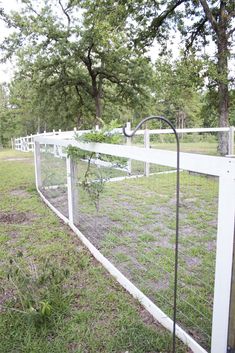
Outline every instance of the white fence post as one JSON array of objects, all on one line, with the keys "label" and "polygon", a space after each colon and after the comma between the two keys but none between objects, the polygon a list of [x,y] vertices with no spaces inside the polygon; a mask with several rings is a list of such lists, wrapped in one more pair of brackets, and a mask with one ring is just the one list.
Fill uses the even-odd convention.
[{"label": "white fence post", "polygon": [[234,130],[235,130],[234,126],[230,126],[229,131],[229,139],[228,154],[231,155],[235,154],[234,147]]},{"label": "white fence post", "polygon": [[[150,148],[150,137],[149,130],[147,129],[145,129],[144,134],[144,147],[148,149]],[[145,162],[144,165],[144,174],[147,178],[149,176],[150,172],[150,164],[147,162]]]},{"label": "white fence post", "polygon": [[230,175],[229,170],[229,164],[228,166],[227,175],[219,177],[219,194],[218,217],[217,244],[216,259],[215,284],[214,291],[213,319],[212,328],[211,353],[227,353],[227,344],[229,315],[230,295],[231,285],[232,265],[233,257],[234,235],[235,196],[235,180],[234,175]]},{"label": "white fence post", "polygon": [[69,219],[70,223],[73,224],[77,223],[78,219],[78,192],[76,184],[77,176],[77,167],[76,162],[71,159],[71,157],[67,156],[66,158],[67,178],[68,201],[68,205]]},{"label": "white fence post", "polygon": [[41,173],[41,165],[40,148],[40,143],[38,142],[34,142],[34,154],[35,174],[36,186],[38,189],[42,186]]},{"label": "white fence post", "polygon": [[34,145],[33,144],[33,136],[31,133],[30,138],[30,147],[29,149],[32,153]]},{"label": "white fence post", "polygon": [[27,152],[28,148],[27,144],[28,146],[28,136],[27,136],[25,137],[24,138],[24,151]]},{"label": "white fence post", "polygon": [[[228,352],[231,352],[235,350],[235,251],[234,249],[233,258],[233,270],[231,283],[231,287],[230,306],[230,315],[229,319],[228,338]],[[235,244],[235,230],[234,232],[234,246]]]},{"label": "white fence post", "polygon": [[[53,155],[56,156],[57,155],[56,151],[57,153],[57,149],[55,143],[53,146]],[[55,136],[55,129],[53,129],[53,136]]]},{"label": "white fence post", "polygon": [[[127,165],[128,173],[131,174],[132,172],[132,161],[130,158],[127,163]],[[132,123],[128,122],[126,124],[126,129],[128,133],[131,131],[131,124]],[[127,146],[131,146],[132,143],[131,138],[127,137],[126,140],[126,142]]]},{"label": "white fence post", "polygon": [[[97,133],[100,129],[98,124],[96,125],[95,126],[95,131],[97,131]],[[97,152],[96,154],[96,160],[100,159],[99,158],[99,154]],[[101,165],[97,164],[97,168],[100,168],[100,166]]]}]

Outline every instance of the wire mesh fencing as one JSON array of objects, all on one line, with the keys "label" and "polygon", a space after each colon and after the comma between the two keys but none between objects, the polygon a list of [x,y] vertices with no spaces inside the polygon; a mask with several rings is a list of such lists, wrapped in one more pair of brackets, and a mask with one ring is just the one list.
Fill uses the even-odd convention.
[{"label": "wire mesh fencing", "polygon": [[66,217],[68,217],[68,193],[67,182],[66,161],[66,157],[61,156],[61,148],[59,151],[57,145],[51,145],[47,144],[45,145],[40,145],[41,172],[41,181],[40,190],[46,199]]},{"label": "wire mesh fencing", "polygon": [[[117,146],[117,155],[98,153],[95,149],[74,161],[76,197],[74,224],[91,243],[123,274],[169,317],[173,317],[174,275],[175,227],[176,197],[176,171],[171,162],[151,163],[150,172],[147,177],[142,170],[129,172],[129,158],[120,156]],[[179,240],[179,268],[177,314],[177,323],[206,350],[210,351],[211,343],[217,235],[218,231],[218,211],[219,177],[205,172],[193,172],[181,166],[180,179],[180,217]],[[58,153],[55,144],[40,144],[40,154],[41,181],[39,189],[47,200],[68,219],[69,218],[68,167],[65,147],[60,146],[62,152]],[[140,161],[136,160],[137,166]]]},{"label": "wire mesh fencing", "polygon": [[[168,315],[172,317],[174,286],[174,267],[176,175],[175,170],[154,164],[154,175],[132,178],[124,171],[128,160],[121,158],[110,160],[107,155],[91,153],[89,158],[76,161],[77,177],[76,183],[78,195],[77,212],[75,224],[91,243],[98,249],[130,280],[159,307]],[[218,179],[181,170],[180,207],[180,224],[178,305],[177,322],[199,342],[204,348],[209,349],[210,345],[215,263],[215,244],[217,227]],[[56,155],[53,145],[41,148],[42,193],[64,216],[68,217],[68,201],[66,171],[66,159]]]},{"label": "wire mesh fencing", "polygon": [[[96,198],[91,197],[81,181],[83,177],[80,166],[78,178],[79,199],[78,206],[78,220],[76,224],[83,234],[130,280],[159,307],[172,318],[172,314],[174,287],[174,256],[175,234],[175,187],[176,173],[160,172],[148,177],[115,181],[111,179],[102,186],[102,190]],[[214,178],[192,174],[182,170],[181,174],[180,213],[180,244],[178,302],[177,321],[182,326],[205,348],[209,348],[210,344],[214,279],[217,220],[217,213],[218,181]],[[98,179],[88,181],[95,183],[97,188]],[[162,170],[160,166],[155,165],[156,169]]]}]

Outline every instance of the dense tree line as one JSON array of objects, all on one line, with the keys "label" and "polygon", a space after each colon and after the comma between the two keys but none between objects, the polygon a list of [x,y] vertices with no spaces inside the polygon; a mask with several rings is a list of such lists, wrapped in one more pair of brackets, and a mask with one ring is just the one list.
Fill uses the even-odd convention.
[{"label": "dense tree line", "polygon": [[[2,86],[0,95],[1,105],[0,119],[1,143],[5,143],[10,136],[45,130],[58,129],[86,128],[116,119],[122,123],[127,120],[137,123],[140,118],[149,114],[163,114],[169,118],[178,126],[227,126],[234,122],[234,99],[233,82],[228,73],[228,61],[231,51],[231,38],[233,31],[234,5],[233,1],[194,0],[190,1],[179,0],[159,1],[116,1],[112,0],[92,1],[60,0],[35,2],[30,0],[23,0],[21,11],[7,14],[1,9],[1,19],[14,30],[1,44],[2,60],[7,60],[13,56],[17,58],[18,69],[13,80],[8,88]],[[164,50],[172,28],[177,28],[185,38],[185,51],[178,60],[173,61],[170,53]],[[202,55],[197,55],[199,47],[205,45],[211,35],[217,46],[217,55],[214,61]],[[162,54],[153,65],[148,55],[148,49],[155,38],[162,44]],[[220,153],[226,153],[227,148],[224,136],[220,138]]]}]

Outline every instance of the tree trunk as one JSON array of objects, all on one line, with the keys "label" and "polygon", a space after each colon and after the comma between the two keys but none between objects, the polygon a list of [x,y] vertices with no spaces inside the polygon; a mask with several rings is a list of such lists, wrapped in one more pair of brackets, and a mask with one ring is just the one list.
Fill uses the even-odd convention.
[{"label": "tree trunk", "polygon": [[96,76],[92,78],[93,98],[94,96],[95,104],[95,109],[96,115],[95,124],[99,124],[100,122],[101,117],[102,113],[101,98],[101,90],[100,83],[98,86],[97,81],[97,76]]},{"label": "tree trunk", "polygon": [[101,113],[101,99],[98,91],[95,97],[95,101],[96,115],[96,122],[97,124],[100,123]]},{"label": "tree trunk", "polygon": [[[218,94],[219,104],[218,108],[219,112],[219,127],[229,127],[228,112],[229,102],[228,79],[228,43],[226,33],[226,31],[223,27],[218,34],[218,40],[217,44],[218,50]],[[225,155],[228,154],[228,132],[220,132],[219,135],[219,143],[218,150],[221,155]]]},{"label": "tree trunk", "polygon": [[37,132],[40,133],[40,125],[41,121],[40,123],[40,117],[38,117],[37,122],[37,126],[38,124],[37,128]]}]

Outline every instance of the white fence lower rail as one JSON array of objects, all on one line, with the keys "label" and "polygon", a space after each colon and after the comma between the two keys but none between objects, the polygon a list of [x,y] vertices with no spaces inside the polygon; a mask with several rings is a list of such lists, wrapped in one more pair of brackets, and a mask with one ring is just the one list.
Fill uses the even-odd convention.
[{"label": "white fence lower rail", "polygon": [[[212,334],[211,353],[227,353],[227,342],[231,280],[234,233],[235,195],[235,159],[231,158],[219,157],[181,153],[180,167],[185,170],[211,175],[219,177],[219,194],[218,215],[216,265],[214,297]],[[84,150],[137,160],[150,163],[154,163],[170,167],[176,167],[176,153],[174,152],[156,150],[130,146],[89,143],[79,143],[73,140],[61,140],[50,137],[37,136],[34,138],[35,144],[35,165],[36,183],[38,191],[41,197],[54,212],[69,225],[96,258],[118,281],[121,285],[143,304],[143,305],[163,326],[172,332],[172,320],[166,315],[147,297],[137,288],[108,260],[103,256],[79,230],[74,224],[73,217],[73,186],[71,170],[72,166],[72,161],[67,157],[67,174],[69,218],[66,217],[51,204],[40,191],[41,183],[40,148],[40,144],[57,145],[64,147],[71,145],[80,148]],[[205,349],[200,346],[192,337],[178,326],[176,332],[178,337],[196,353],[206,353]]]}]

